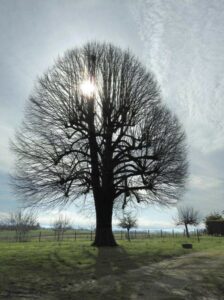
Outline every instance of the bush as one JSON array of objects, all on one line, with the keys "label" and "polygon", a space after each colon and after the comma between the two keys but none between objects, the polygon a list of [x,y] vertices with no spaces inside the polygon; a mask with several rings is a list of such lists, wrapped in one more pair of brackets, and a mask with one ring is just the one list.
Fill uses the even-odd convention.
[{"label": "bush", "polygon": [[208,234],[213,235],[220,235],[224,236],[224,219],[221,214],[216,213],[214,213],[206,217],[205,222],[206,227],[207,231]]},{"label": "bush", "polygon": [[224,236],[224,220],[211,220],[206,222],[207,233],[211,235],[220,235]]}]

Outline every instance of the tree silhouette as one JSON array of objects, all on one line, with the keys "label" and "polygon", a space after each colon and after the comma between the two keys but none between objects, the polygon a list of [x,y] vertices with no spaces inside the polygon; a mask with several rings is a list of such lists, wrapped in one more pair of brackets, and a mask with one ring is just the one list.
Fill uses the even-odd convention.
[{"label": "tree silhouette", "polygon": [[118,226],[120,226],[122,228],[127,229],[127,237],[130,242],[130,229],[133,228],[137,227],[137,218],[133,216],[130,212],[127,213],[125,213],[122,218],[120,218]]},{"label": "tree silhouette", "polygon": [[192,207],[180,207],[178,210],[178,214],[176,222],[177,225],[185,225],[186,235],[189,239],[190,236],[188,228],[188,225],[192,225],[195,226],[199,224],[200,222],[200,217],[199,212]]},{"label": "tree silhouette", "polygon": [[16,241],[21,242],[27,241],[29,231],[37,229],[41,228],[40,227],[39,223],[37,222],[37,218],[35,214],[33,212],[24,210],[19,210],[19,211],[12,213],[9,214],[0,218],[0,228],[2,229],[15,231],[16,235]]},{"label": "tree silhouette", "polygon": [[71,222],[69,218],[65,216],[61,215],[59,215],[53,223],[53,226],[52,226],[55,233],[55,237],[57,241],[63,240],[64,236],[64,234],[67,230],[72,229]]},{"label": "tree silhouette", "polygon": [[97,246],[111,246],[116,245],[112,231],[112,219],[113,207],[115,203],[120,203],[123,208],[131,202],[157,203],[167,205],[177,201],[184,186],[187,172],[187,166],[185,144],[185,136],[177,119],[161,102],[160,91],[154,78],[129,51],[124,51],[110,44],[89,43],[84,46],[68,51],[38,80],[35,88],[27,103],[25,117],[22,127],[17,133],[15,142],[13,146],[17,158],[16,171],[13,179],[16,192],[30,205],[39,206],[49,205],[53,206],[70,203],[84,195],[89,194],[93,196],[96,214],[96,236],[93,244]]}]

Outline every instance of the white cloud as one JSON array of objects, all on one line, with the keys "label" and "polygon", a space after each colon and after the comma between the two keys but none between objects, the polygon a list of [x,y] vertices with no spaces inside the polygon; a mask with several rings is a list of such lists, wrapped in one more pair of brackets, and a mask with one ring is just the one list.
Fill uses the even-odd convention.
[{"label": "white cloud", "polygon": [[178,205],[190,205],[202,212],[203,216],[215,210],[219,211],[223,210],[223,202],[224,192],[223,188],[224,174],[223,156],[224,152],[224,79],[223,75],[224,63],[224,42],[222,38],[224,27],[224,2],[204,0],[192,1],[184,0],[180,1],[172,0],[140,0],[131,4],[132,13],[137,23],[144,48],[144,60],[147,65],[154,73],[161,87],[164,100],[171,109],[177,114],[187,133],[187,142],[189,146],[190,176],[184,200]]},{"label": "white cloud", "polygon": [[92,217],[87,217],[73,209],[69,209],[69,211],[66,209],[62,209],[64,210],[56,210],[50,211],[47,213],[46,214],[42,212],[39,213],[38,221],[44,226],[48,226],[54,224],[52,223],[60,217],[58,216],[62,216],[68,218],[68,219],[73,226],[77,227],[81,227],[90,228],[90,227],[95,225],[95,220],[94,216]]},{"label": "white cloud", "polygon": [[223,183],[223,179],[222,181],[221,179],[209,176],[197,175],[191,175],[189,184],[191,188],[195,188],[200,190],[204,190],[216,189],[222,187]]},{"label": "white cloud", "polygon": [[[82,212],[74,206],[72,205],[67,208],[50,210],[47,212],[39,211],[38,216],[38,222],[43,226],[47,226],[52,225],[55,220],[61,215],[67,217],[72,225],[77,228],[78,227],[89,228],[95,227],[95,213],[93,208],[83,207]],[[167,229],[174,228],[175,226],[173,218],[176,214],[176,208],[174,207],[169,209],[165,208],[162,209],[158,207],[148,207],[144,209],[138,209],[138,211],[134,210],[133,213],[137,218],[138,226],[139,229]],[[118,228],[119,219],[115,214],[113,217],[113,227]],[[122,212],[119,216],[122,217]]]},{"label": "white cloud", "polygon": [[196,1],[184,1],[169,0],[165,1],[151,0],[146,1],[142,0],[132,6],[132,10],[135,17],[144,46],[145,60],[148,66],[155,74],[161,86],[165,101],[178,115],[181,121],[185,126],[190,143],[195,147],[206,153],[219,149],[224,148],[224,102],[223,98],[224,92],[224,80],[223,76],[224,62],[224,41],[221,37],[224,29],[224,3],[219,1],[214,2],[202,0]]},{"label": "white cloud", "polygon": [[9,139],[13,137],[14,133],[14,131],[11,127],[7,127],[3,125],[0,125],[0,130],[1,134],[0,141],[0,170],[4,171],[8,171],[13,164],[13,159],[11,151],[10,153],[9,143]]}]

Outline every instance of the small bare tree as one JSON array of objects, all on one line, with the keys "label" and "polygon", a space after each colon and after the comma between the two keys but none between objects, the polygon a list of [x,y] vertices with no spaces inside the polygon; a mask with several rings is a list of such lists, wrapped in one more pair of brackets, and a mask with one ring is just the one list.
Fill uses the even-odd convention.
[{"label": "small bare tree", "polygon": [[129,212],[130,213],[125,213],[123,217],[120,220],[119,224],[118,224],[121,228],[126,229],[127,229],[127,237],[130,242],[130,229],[133,228],[137,227],[137,221],[136,217],[135,217]]},{"label": "small bare tree", "polygon": [[54,221],[53,225],[53,229],[55,233],[55,237],[57,241],[63,240],[64,235],[65,231],[71,228],[71,224],[69,218],[65,216],[59,215],[59,217]]},{"label": "small bare tree", "polygon": [[39,224],[37,222],[37,218],[35,214],[29,211],[19,211],[14,213],[10,213],[10,215],[6,217],[4,223],[6,228],[8,229],[15,230],[16,234],[16,239],[18,242],[22,242],[27,240],[28,231],[39,228]]},{"label": "small bare tree", "polygon": [[188,225],[192,225],[195,226],[199,224],[200,222],[200,218],[199,211],[196,210],[192,207],[182,207],[178,208],[178,215],[176,221],[176,225],[185,225],[186,235],[189,239],[190,236],[188,228]]},{"label": "small bare tree", "polygon": [[0,214],[0,230],[5,230],[10,229],[8,227],[7,220],[7,216],[4,214]]}]

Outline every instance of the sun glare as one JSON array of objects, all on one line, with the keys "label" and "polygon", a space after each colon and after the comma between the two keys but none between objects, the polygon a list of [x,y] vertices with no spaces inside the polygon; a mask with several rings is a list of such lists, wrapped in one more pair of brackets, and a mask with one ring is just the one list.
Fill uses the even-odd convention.
[{"label": "sun glare", "polygon": [[89,81],[91,80],[86,80],[85,82],[84,80],[80,86],[80,88],[82,92],[85,96],[90,97],[93,93],[95,90],[95,85],[91,82]]}]

